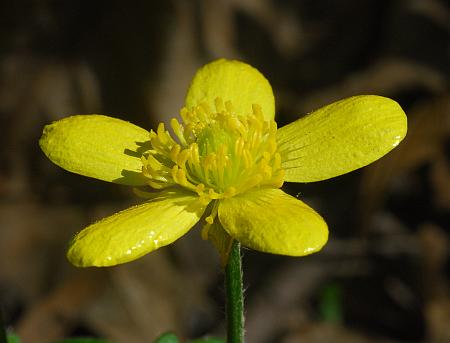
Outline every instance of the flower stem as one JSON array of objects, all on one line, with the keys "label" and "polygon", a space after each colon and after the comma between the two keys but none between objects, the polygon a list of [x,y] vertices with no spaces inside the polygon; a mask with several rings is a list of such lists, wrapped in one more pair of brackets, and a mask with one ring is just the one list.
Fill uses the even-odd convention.
[{"label": "flower stem", "polygon": [[238,241],[234,240],[231,249],[228,262],[225,268],[226,303],[227,323],[227,343],[244,343],[244,312],[243,314],[244,307],[243,294],[242,271],[240,244]]}]

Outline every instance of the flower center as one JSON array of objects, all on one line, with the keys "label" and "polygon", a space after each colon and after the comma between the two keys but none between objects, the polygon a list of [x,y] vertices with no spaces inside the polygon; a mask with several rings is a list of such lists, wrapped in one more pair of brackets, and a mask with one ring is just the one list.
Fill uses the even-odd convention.
[{"label": "flower center", "polygon": [[284,171],[281,167],[281,157],[277,151],[276,136],[277,127],[275,121],[265,121],[259,105],[253,105],[252,113],[244,115],[239,115],[235,113],[231,102],[224,103],[219,97],[215,102],[215,110],[203,103],[191,110],[185,108],[181,109],[182,125],[175,117],[171,121],[171,126],[176,139],[165,129],[164,124],[160,123],[156,132],[150,131],[150,139],[151,147],[142,157],[143,166],[142,171],[143,175],[147,177],[149,186],[158,189],[178,185],[197,193],[207,204],[212,200],[230,197],[258,186],[281,187],[283,183]]}]

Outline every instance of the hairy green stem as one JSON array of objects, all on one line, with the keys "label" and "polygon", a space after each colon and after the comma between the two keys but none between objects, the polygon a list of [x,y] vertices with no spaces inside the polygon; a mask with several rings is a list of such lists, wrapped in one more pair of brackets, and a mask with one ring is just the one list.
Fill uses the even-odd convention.
[{"label": "hairy green stem", "polygon": [[232,245],[228,262],[225,268],[226,303],[227,323],[227,343],[244,343],[244,307],[243,294],[242,271],[241,255],[239,242],[235,240]]}]

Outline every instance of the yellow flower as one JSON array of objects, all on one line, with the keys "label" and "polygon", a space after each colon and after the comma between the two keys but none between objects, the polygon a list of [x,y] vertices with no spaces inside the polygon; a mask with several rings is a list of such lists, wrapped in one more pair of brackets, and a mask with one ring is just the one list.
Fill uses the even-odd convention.
[{"label": "yellow flower", "polygon": [[40,143],[41,148],[51,161],[69,171],[106,181],[133,186],[148,186],[159,191],[151,193],[136,187],[136,193],[147,198],[146,202],[115,214],[89,226],[77,234],[71,242],[68,252],[68,259],[76,266],[108,266],[128,262],[177,240],[204,217],[202,237],[211,239],[225,260],[232,240],[239,240],[244,246],[264,252],[295,256],[303,256],[320,250],[328,239],[328,228],[321,216],[300,200],[285,193],[280,188],[284,182],[311,182],[323,180],[349,172],[375,161],[399,144],[407,132],[406,116],[399,105],[391,99],[372,95],[351,97],[324,107],[290,124],[278,129],[274,120],[275,106],[271,86],[261,73],[245,63],[220,59],[207,65],[197,72],[188,90],[185,106],[181,111],[182,122],[172,118],[170,133],[161,122],[156,131],[147,131],[128,122],[101,115],[75,115],[45,126]]}]

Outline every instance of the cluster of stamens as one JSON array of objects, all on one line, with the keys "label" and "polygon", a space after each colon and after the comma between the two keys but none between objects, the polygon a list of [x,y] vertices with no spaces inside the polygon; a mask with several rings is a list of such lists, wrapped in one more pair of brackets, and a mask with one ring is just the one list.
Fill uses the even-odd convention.
[{"label": "cluster of stamens", "polygon": [[236,114],[231,103],[216,99],[214,112],[207,104],[201,104],[190,111],[184,107],[181,112],[182,124],[175,118],[171,120],[170,124],[176,139],[165,129],[164,123],[160,123],[156,132],[150,131],[150,139],[151,147],[142,157],[143,166],[142,172],[148,179],[148,185],[156,189],[178,185],[197,193],[201,201],[207,204],[212,200],[230,197],[258,186],[267,186],[279,188],[283,185],[284,172],[281,166],[281,157],[277,151],[276,136],[276,123],[272,120],[268,121],[264,119],[260,106],[253,105],[252,113],[244,116]]}]

